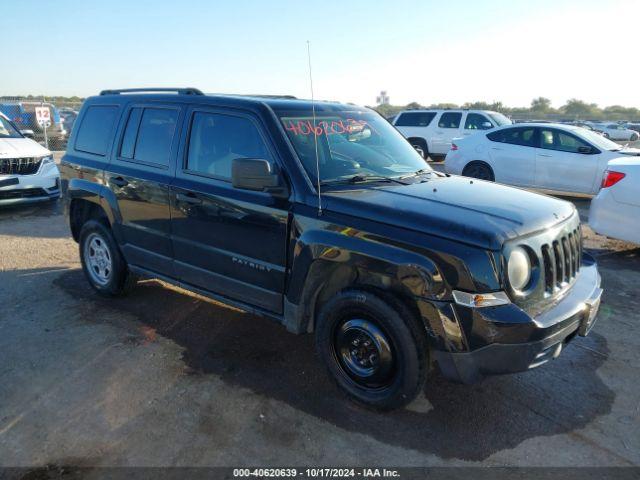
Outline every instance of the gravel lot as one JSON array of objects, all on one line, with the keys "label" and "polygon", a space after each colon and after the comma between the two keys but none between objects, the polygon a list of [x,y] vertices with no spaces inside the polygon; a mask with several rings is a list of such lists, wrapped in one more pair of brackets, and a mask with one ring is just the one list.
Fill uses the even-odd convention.
[{"label": "gravel lot", "polygon": [[[274,323],[152,281],[143,281],[127,298],[107,300],[97,296],[82,277],[76,248],[57,204],[0,209],[0,466],[85,465],[201,466],[366,465],[414,466],[463,465],[573,466],[578,465],[640,465],[640,302],[636,296],[640,279],[640,249],[587,232],[586,246],[598,257],[605,291],[599,320],[591,335],[572,342],[559,359],[528,373],[490,378],[473,387],[449,383],[435,374],[428,381],[423,395],[405,410],[380,415],[349,403],[330,383],[314,354],[311,336],[293,336]],[[574,200],[586,220],[589,200]]]}]

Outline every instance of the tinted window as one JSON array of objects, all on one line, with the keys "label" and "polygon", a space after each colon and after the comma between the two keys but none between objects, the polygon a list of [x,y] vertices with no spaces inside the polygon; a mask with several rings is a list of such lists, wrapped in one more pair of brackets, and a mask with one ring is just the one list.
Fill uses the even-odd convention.
[{"label": "tinted window", "polygon": [[465,123],[464,129],[479,130],[484,130],[492,128],[492,126],[485,126],[484,124],[488,123],[491,124],[491,123],[484,115],[473,113],[468,113]]},{"label": "tinted window", "polygon": [[524,146],[535,147],[535,128],[508,128],[487,134],[487,138],[495,142],[505,143]]},{"label": "tinted window", "polygon": [[271,156],[256,126],[247,118],[229,115],[197,112],[193,116],[188,150],[187,169],[193,171],[227,179],[231,179],[231,170],[232,160],[236,158],[257,158],[270,160]]},{"label": "tinted window", "polygon": [[401,114],[395,124],[397,126],[416,126],[425,127],[429,125],[437,113],[433,112],[407,112],[402,114]]},{"label": "tinted window", "polygon": [[442,114],[442,115],[438,124],[438,128],[459,128],[461,120],[462,113],[458,112],[446,112]]},{"label": "tinted window", "polygon": [[139,126],[142,115],[142,108],[134,108],[130,112],[126,128],[121,147],[120,156],[125,158],[132,159],[134,158],[135,146]]},{"label": "tinted window", "polygon": [[590,147],[587,143],[570,134],[556,130],[544,129],[541,132],[541,138],[540,143],[541,148],[550,149],[573,153],[579,153],[579,147]]},{"label": "tinted window", "polygon": [[118,107],[114,106],[89,106],[86,111],[77,134],[75,145],[76,150],[103,156],[106,154],[110,139],[116,119]]},{"label": "tinted window", "polygon": [[[155,108],[144,108],[139,123],[137,139],[133,152],[127,151],[122,153],[133,154],[131,158],[141,162],[164,166],[169,166],[171,147],[177,124],[178,111],[173,109]],[[124,138],[134,133],[129,134],[129,128],[135,129],[135,113],[132,111]],[[123,141],[123,149],[126,147]],[[130,146],[130,141],[126,144]]]}]

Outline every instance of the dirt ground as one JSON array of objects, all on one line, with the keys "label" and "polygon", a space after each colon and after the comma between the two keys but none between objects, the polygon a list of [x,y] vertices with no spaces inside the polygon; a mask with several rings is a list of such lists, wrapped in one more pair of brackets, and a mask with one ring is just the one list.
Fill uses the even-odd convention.
[{"label": "dirt ground", "polygon": [[[589,337],[574,340],[557,360],[527,373],[488,378],[480,384],[468,386],[449,383],[436,374],[430,378],[421,397],[404,410],[382,414],[359,408],[344,398],[327,378],[314,353],[311,336],[292,336],[277,324],[168,287],[156,281],[144,281],[126,298],[107,300],[96,295],[87,284],[79,266],[78,251],[57,204],[4,209],[0,213],[0,466],[80,465],[175,466],[391,465],[398,466],[479,465],[541,466],[590,465],[640,465],[640,302],[637,297],[640,280],[640,249],[587,232],[586,246],[598,258],[605,292],[599,320]],[[574,199],[586,221],[589,200]]]}]

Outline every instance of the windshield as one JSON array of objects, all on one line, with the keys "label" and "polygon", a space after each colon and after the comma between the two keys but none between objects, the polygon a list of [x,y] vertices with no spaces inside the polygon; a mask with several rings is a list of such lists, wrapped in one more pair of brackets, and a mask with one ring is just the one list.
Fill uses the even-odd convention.
[{"label": "windshield", "polygon": [[316,183],[316,143],[321,182],[328,183],[356,177],[396,178],[409,175],[419,171],[431,169],[420,155],[395,128],[379,115],[371,111],[364,110],[317,112],[314,127],[312,112],[279,112],[280,119],[308,175]]},{"label": "windshield", "polygon": [[10,122],[2,116],[0,116],[0,138],[22,138],[22,136]]},{"label": "windshield", "polygon": [[509,118],[504,115],[500,113],[494,112],[488,112],[488,114],[491,118],[497,125],[498,126],[509,125],[513,123]]},{"label": "windshield", "polygon": [[585,139],[593,144],[600,149],[612,151],[621,150],[622,148],[620,145],[593,131],[582,128],[578,133]]}]

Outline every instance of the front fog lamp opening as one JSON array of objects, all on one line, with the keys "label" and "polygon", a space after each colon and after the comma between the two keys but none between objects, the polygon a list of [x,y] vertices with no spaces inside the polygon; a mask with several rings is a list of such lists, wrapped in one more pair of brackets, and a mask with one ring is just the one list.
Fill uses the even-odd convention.
[{"label": "front fog lamp opening", "polygon": [[529,284],[531,279],[532,267],[530,258],[528,253],[523,247],[516,247],[510,251],[507,263],[507,275],[510,287],[520,292],[526,289]]}]

